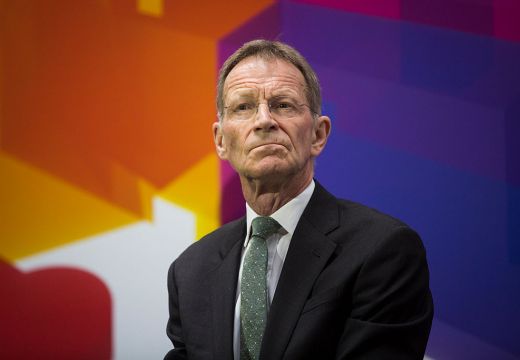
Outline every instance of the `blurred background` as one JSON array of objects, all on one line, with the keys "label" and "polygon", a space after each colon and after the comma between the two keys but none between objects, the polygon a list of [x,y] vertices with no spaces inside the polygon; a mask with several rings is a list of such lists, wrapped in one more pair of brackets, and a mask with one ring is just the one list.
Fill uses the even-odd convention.
[{"label": "blurred background", "polygon": [[237,176],[215,156],[210,125],[216,120],[214,104],[217,70],[225,58],[246,41],[256,38],[280,39],[298,48],[316,70],[323,88],[324,112],[333,119],[333,132],[325,152],[317,161],[316,178],[335,195],[364,203],[400,218],[419,231],[427,249],[436,314],[426,357],[433,359],[520,359],[520,71],[520,2],[513,0],[302,0],[298,1],[52,0],[0,0],[0,359],[160,359],[171,346],[165,334],[167,315],[166,272],[170,262],[187,246],[219,225],[245,213]]}]

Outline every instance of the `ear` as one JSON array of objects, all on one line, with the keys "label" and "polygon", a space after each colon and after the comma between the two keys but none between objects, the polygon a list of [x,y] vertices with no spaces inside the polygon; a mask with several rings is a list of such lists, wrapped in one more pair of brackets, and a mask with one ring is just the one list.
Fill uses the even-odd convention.
[{"label": "ear", "polygon": [[314,128],[313,141],[311,148],[311,156],[316,157],[321,153],[325,146],[327,142],[328,136],[330,135],[331,127],[331,119],[327,116],[319,116],[317,120]]},{"label": "ear", "polygon": [[215,144],[217,153],[219,157],[219,158],[224,160],[227,159],[227,154],[225,140],[222,133],[221,124],[219,121],[217,121],[213,123],[212,127],[214,139]]}]

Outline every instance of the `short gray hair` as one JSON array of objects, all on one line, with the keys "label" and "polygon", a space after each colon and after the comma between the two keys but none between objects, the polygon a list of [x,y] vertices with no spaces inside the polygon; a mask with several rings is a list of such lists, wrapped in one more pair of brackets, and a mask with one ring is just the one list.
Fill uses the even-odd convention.
[{"label": "short gray hair", "polygon": [[314,71],[306,60],[297,50],[290,46],[281,42],[260,39],[248,42],[243,45],[230,56],[223,64],[219,72],[217,88],[217,97],[216,102],[219,119],[223,119],[224,101],[224,84],[227,77],[233,68],[244,59],[254,56],[267,60],[281,59],[288,62],[296,67],[302,74],[305,80],[305,93],[311,110],[314,114],[321,115],[321,92],[318,79]]}]

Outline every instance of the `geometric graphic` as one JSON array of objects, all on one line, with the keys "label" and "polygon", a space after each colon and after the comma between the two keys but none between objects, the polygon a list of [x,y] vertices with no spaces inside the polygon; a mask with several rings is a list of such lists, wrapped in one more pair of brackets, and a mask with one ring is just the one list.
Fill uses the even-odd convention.
[{"label": "geometric graphic", "polygon": [[111,358],[112,347],[111,322],[111,298],[107,288],[99,279],[89,273],[72,268],[58,267],[47,268],[43,270],[22,273],[0,259],[0,284],[2,296],[0,298],[0,358],[5,359],[94,359],[107,360]]},{"label": "geometric graphic", "polygon": [[198,239],[215,229],[219,224],[219,208],[218,204],[220,200],[218,183],[219,161],[216,153],[211,153],[200,161],[188,169],[171,183],[163,188],[158,194],[162,199],[167,200],[196,214],[197,230],[195,239]]},{"label": "geometric graphic", "polygon": [[324,113],[332,118],[332,135],[325,151],[316,162],[316,178],[336,195],[364,203],[403,219],[421,234],[427,251],[435,310],[435,318],[427,354],[437,360],[486,358],[509,359],[520,358],[518,335],[520,331],[520,141],[519,99],[520,95],[520,3],[507,0],[406,0],[182,1],[150,0],[0,1],[0,271],[2,294],[0,301],[0,358],[19,354],[42,358],[137,359],[162,358],[171,345],[164,333],[167,317],[166,275],[169,263],[188,245],[214,228],[245,213],[237,174],[216,158],[210,125],[217,119],[214,104],[217,71],[225,58],[246,41],[256,38],[280,39],[298,48],[317,72],[322,84]]},{"label": "geometric graphic", "polygon": [[[75,242],[68,245],[19,260],[16,265],[20,270],[30,273],[38,270],[58,267],[74,268],[94,275],[103,282],[110,293],[111,307],[107,309],[108,320],[112,321],[112,359],[131,359],[162,358],[171,346],[165,334],[165,320],[168,316],[167,292],[165,282],[169,264],[195,239],[195,217],[190,213],[159,198],[153,198],[153,222],[142,221]],[[42,317],[40,327],[53,327],[55,323]],[[84,294],[84,300],[88,303],[96,300],[96,294]],[[54,292],[52,296],[60,298],[62,292]],[[37,306],[32,311],[40,311]]]},{"label": "geometric graphic", "polygon": [[[8,277],[6,291],[24,286],[26,276],[54,271],[92,274],[108,292],[110,297],[94,292],[81,296],[88,305],[108,304],[103,312],[91,319],[104,343],[89,343],[85,358],[141,359],[162,357],[171,346],[165,335],[167,312],[166,275],[169,263],[187,246],[201,236],[217,227],[220,223],[218,162],[214,153],[211,126],[215,118],[216,40],[268,5],[270,1],[230,1],[223,3],[209,1],[193,4],[155,0],[123,1],[22,1],[0,3],[0,253],[9,268],[24,275]],[[21,313],[35,314],[33,328],[49,333],[49,343],[39,349],[40,358],[83,358],[80,352],[71,357],[57,335],[66,330],[68,336],[81,334],[66,328],[53,328],[59,321],[50,321],[53,310],[40,315],[38,304],[46,305],[46,293],[36,293],[32,303],[15,313],[11,302],[4,307],[14,321],[25,326]],[[0,329],[12,343],[2,349],[9,351],[35,344],[30,329],[11,334],[11,322],[0,321]],[[66,299],[67,289],[56,283],[55,303],[56,315],[69,311],[63,318],[80,311],[90,315],[89,308],[71,307],[58,301],[61,294]],[[90,277],[78,277],[86,282],[70,289],[82,289],[90,284]],[[72,319],[83,320],[81,313]]]},{"label": "geometric graphic", "polygon": [[[268,5],[269,1],[232,2],[205,2],[193,7],[181,2],[163,2],[161,16],[149,16],[149,12],[142,14],[138,12],[144,2],[122,1],[96,2],[80,0],[76,1],[18,1],[3,3],[2,20],[2,107],[0,148],[5,152],[133,213],[138,218],[149,218],[150,198],[157,191],[168,185],[190,167],[214,151],[210,126],[216,118],[214,103],[216,71],[215,39],[246,20],[257,11]],[[241,12],[232,11],[240,3]],[[218,17],[218,23],[209,20]]]},{"label": "geometric graphic", "polygon": [[[332,134],[326,149],[316,163],[316,178],[336,195],[364,203],[403,219],[421,234],[427,250],[436,315],[427,355],[436,359],[472,359],[477,354],[486,354],[486,358],[520,358],[520,348],[516,336],[520,331],[520,286],[518,213],[520,153],[518,149],[519,130],[518,99],[520,92],[520,23],[511,21],[513,14],[520,17],[520,4],[504,1],[376,1],[326,1],[284,1],[268,9],[221,40],[219,44],[219,60],[237,48],[247,37],[256,38],[262,30],[266,38],[280,38],[299,49],[318,73],[323,91],[324,113],[332,118]],[[222,176],[223,194],[235,194],[240,191],[238,181],[225,166]],[[237,198],[232,207],[228,201],[223,208],[223,219],[231,219],[243,211],[243,200]],[[267,19],[277,19],[264,30],[259,24]]]},{"label": "geometric graphic", "polygon": [[139,221],[139,218],[130,212],[114,205],[39,169],[22,162],[0,151],[0,230],[0,237],[1,241],[0,256],[11,261],[75,241],[91,234],[105,231]]},{"label": "geometric graphic", "polygon": [[434,353],[435,359],[489,359],[512,360],[518,360],[518,357],[508,352],[503,349],[484,342],[478,337],[458,329],[437,319],[433,324],[428,346],[430,351]]}]

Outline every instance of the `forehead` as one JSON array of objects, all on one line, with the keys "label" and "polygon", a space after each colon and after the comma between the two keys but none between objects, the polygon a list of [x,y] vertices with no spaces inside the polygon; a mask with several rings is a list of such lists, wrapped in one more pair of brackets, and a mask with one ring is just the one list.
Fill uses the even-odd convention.
[{"label": "forehead", "polygon": [[234,67],[228,75],[224,84],[224,96],[235,93],[254,92],[274,92],[278,90],[283,91],[289,91],[297,93],[302,93],[305,88],[305,81],[303,76],[299,69],[292,64],[284,60],[278,59],[265,59],[257,57],[250,57],[243,60]]}]

